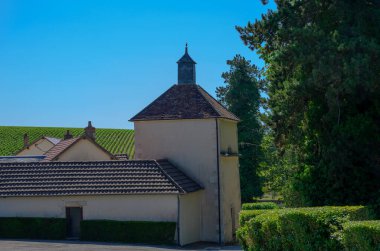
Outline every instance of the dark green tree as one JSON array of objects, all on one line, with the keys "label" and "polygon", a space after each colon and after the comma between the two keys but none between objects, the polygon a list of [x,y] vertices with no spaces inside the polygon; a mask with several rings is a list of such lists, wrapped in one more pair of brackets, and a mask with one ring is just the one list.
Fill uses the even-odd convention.
[{"label": "dark green tree", "polygon": [[253,196],[262,196],[262,183],[258,173],[259,162],[261,157],[261,151],[260,146],[262,137],[261,126],[259,119],[260,96],[259,89],[263,82],[260,78],[260,70],[243,57],[237,54],[232,60],[228,60],[227,63],[230,67],[229,71],[222,74],[226,86],[218,87],[216,91],[217,97],[221,103],[225,105],[229,110],[239,117],[241,121],[238,125],[239,159],[240,164],[241,196],[243,202],[251,201]]},{"label": "dark green tree", "polygon": [[288,200],[302,205],[349,204],[366,204],[379,197],[380,185],[380,29],[380,0],[276,0],[277,9],[268,11],[261,19],[237,29],[246,45],[257,52],[266,63],[265,76],[268,82],[267,86],[269,98],[268,105],[268,124],[272,129],[279,156],[286,156],[292,169],[292,178],[289,182]]}]

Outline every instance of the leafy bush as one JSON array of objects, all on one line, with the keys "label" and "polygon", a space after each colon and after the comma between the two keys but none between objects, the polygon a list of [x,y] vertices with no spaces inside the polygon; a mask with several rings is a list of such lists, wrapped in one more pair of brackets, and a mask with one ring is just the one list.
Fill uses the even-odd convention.
[{"label": "leafy bush", "polygon": [[245,210],[256,210],[273,209],[278,209],[279,207],[276,203],[272,202],[258,202],[256,203],[246,203],[242,204],[242,209]]},{"label": "leafy bush", "polygon": [[38,239],[66,239],[66,220],[61,218],[32,218],[12,217],[6,218],[2,217],[0,220],[0,238],[15,238]]},{"label": "leafy bush", "polygon": [[350,220],[364,220],[373,219],[374,215],[372,211],[365,207],[361,206],[348,206],[346,207],[323,207],[270,210],[254,217],[243,225],[241,229],[238,230],[237,235],[242,245],[245,250],[317,250],[338,250],[342,248],[341,244],[336,236],[337,231],[342,229],[342,224]]},{"label": "leafy bush", "polygon": [[253,218],[254,218],[259,215],[269,211],[271,210],[241,210],[239,216],[239,222],[240,226],[244,226],[246,222]]},{"label": "leafy bush", "polygon": [[380,221],[354,221],[343,224],[343,230],[341,235],[342,237],[342,242],[346,250],[351,251],[371,251],[380,250]]},{"label": "leafy bush", "polygon": [[94,241],[104,241],[136,243],[163,244],[170,244],[174,243],[174,239],[176,227],[176,222],[149,222],[127,221],[98,220],[85,220],[81,222],[81,240]]}]

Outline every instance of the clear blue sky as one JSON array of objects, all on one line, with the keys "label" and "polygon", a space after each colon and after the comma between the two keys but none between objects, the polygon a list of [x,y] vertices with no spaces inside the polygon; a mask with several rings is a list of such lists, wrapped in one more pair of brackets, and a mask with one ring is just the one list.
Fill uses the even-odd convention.
[{"label": "clear blue sky", "polygon": [[257,56],[244,45],[235,29],[235,25],[243,25],[260,17],[269,8],[275,8],[273,3],[263,6],[260,0],[194,0],[190,1],[168,0],[155,1],[141,0],[130,1],[121,0],[0,0],[0,125],[37,126],[84,127],[88,120],[92,120],[95,127],[104,128],[133,128],[133,124],[127,121],[177,81],[177,60],[183,55],[185,42],[189,42],[189,53],[197,63],[197,83],[204,87],[210,94],[215,95],[215,88],[223,84],[221,73],[227,70],[226,60],[231,59],[236,54],[240,54],[262,66]]}]

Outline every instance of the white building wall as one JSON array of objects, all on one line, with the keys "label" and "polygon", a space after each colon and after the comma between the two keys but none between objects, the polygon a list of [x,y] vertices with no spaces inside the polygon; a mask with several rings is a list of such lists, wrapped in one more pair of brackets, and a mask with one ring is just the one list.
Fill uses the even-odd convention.
[{"label": "white building wall", "polygon": [[65,207],[83,207],[83,220],[106,219],[124,221],[162,221],[177,222],[177,195],[113,195],[111,196],[67,196],[45,197],[14,197],[0,198],[0,217],[47,217],[66,218]]},{"label": "white building wall", "polygon": [[134,123],[135,131],[135,159],[168,159],[178,168],[201,185],[204,189],[200,199],[201,209],[201,227],[200,240],[204,241],[219,242],[218,188],[217,159],[218,159],[217,148],[216,119],[190,119],[188,120],[169,120],[147,121],[137,121]]}]

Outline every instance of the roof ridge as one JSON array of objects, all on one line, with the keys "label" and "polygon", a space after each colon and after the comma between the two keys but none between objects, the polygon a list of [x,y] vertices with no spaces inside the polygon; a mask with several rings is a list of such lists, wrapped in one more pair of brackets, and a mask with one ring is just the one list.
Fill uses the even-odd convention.
[{"label": "roof ridge", "polygon": [[[174,180],[169,174],[168,175],[166,171],[165,171],[157,160],[154,160],[154,161],[157,165],[159,168],[163,173],[177,188],[181,193],[186,193],[186,191],[180,187],[180,185],[175,181]],[[172,164],[166,159],[163,160],[166,161],[170,164]],[[161,161],[163,161],[162,159]]]},{"label": "roof ridge", "polygon": [[[220,116],[221,116],[220,112],[216,109],[215,108],[209,101],[202,92],[203,90],[205,93],[209,94],[199,85],[197,85],[197,89],[201,95],[208,104],[210,104],[211,108]],[[202,91],[200,91],[201,89]]]}]

